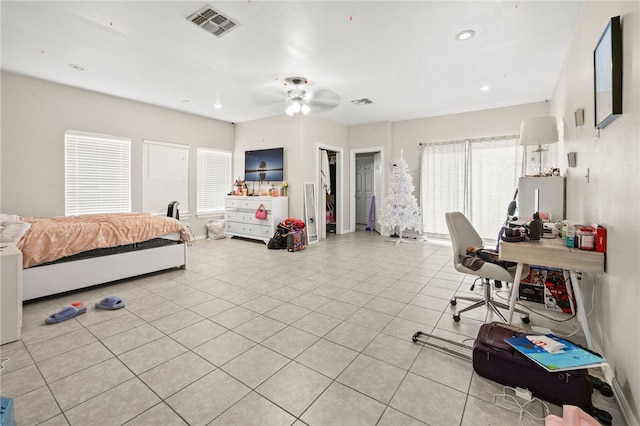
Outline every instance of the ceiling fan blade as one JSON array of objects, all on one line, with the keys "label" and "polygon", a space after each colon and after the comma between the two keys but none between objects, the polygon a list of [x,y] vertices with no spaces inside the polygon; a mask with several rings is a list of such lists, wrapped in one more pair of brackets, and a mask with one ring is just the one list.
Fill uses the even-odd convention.
[{"label": "ceiling fan blade", "polygon": [[269,87],[252,96],[252,101],[256,106],[263,107],[277,108],[280,107],[284,108],[287,103],[286,95],[279,89],[273,87]]},{"label": "ceiling fan blade", "polygon": [[274,112],[284,112],[286,108],[296,101],[309,106],[313,112],[321,112],[328,111],[335,108],[340,104],[341,100],[340,96],[331,90],[320,88],[316,89],[306,86],[306,79],[304,88],[294,87],[285,87],[285,89],[274,87],[265,87],[252,97],[253,103],[259,107],[268,109]]},{"label": "ceiling fan blade", "polygon": [[306,103],[316,111],[327,111],[332,109],[336,107],[340,104],[341,100],[340,96],[334,92],[330,90],[326,89],[321,89],[313,93],[313,95]]}]

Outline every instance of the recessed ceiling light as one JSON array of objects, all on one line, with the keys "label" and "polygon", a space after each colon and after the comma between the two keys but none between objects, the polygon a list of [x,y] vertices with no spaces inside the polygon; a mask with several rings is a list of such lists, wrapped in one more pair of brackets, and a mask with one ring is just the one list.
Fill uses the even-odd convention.
[{"label": "recessed ceiling light", "polygon": [[481,87],[480,86],[480,91],[484,91],[485,92],[490,90],[490,86],[486,85],[485,85]]},{"label": "recessed ceiling light", "polygon": [[475,35],[475,31],[473,30],[465,30],[457,34],[455,38],[458,40],[467,40],[471,38]]},{"label": "recessed ceiling light", "polygon": [[69,67],[75,70],[80,71],[84,71],[85,69],[84,67],[78,64],[69,64]]}]

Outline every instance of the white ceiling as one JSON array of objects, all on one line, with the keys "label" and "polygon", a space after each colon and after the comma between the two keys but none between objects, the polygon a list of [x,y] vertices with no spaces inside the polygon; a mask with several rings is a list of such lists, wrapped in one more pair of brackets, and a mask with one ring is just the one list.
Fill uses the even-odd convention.
[{"label": "white ceiling", "polygon": [[[550,99],[584,4],[580,1],[406,1],[208,1],[1,1],[2,69],[8,71],[231,122],[242,122],[284,113],[286,90],[282,83],[286,77],[303,76],[309,80],[306,90],[313,93],[325,88],[340,96],[340,104],[332,110],[314,113],[333,121],[349,125],[403,120],[535,102]],[[218,39],[186,19],[207,4],[241,24],[237,28]],[[477,32],[473,39],[458,42],[454,35],[469,28]],[[368,105],[355,105],[349,101],[363,97],[374,101]],[[69,64],[81,65],[85,71],[74,70]],[[217,101],[223,108],[213,108]],[[487,84],[489,91],[479,90]]]}]

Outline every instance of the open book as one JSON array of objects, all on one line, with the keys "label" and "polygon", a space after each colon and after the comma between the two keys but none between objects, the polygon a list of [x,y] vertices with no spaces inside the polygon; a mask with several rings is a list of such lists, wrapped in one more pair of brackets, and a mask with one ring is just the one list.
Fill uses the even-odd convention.
[{"label": "open book", "polygon": [[551,353],[533,343],[524,335],[516,337],[506,338],[504,340],[517,350],[550,372],[555,372],[587,368],[599,367],[606,365],[606,361],[601,357],[573,343],[552,334],[546,334],[547,337],[566,346],[558,352]]}]

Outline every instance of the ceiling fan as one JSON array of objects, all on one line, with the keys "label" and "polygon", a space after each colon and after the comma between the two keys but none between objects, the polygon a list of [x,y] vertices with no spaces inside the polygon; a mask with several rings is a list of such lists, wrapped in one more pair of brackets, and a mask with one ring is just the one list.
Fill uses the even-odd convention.
[{"label": "ceiling fan", "polygon": [[279,111],[283,110],[290,116],[299,113],[306,115],[310,112],[322,112],[331,110],[339,105],[341,98],[334,92],[330,90],[318,88],[315,90],[305,77],[294,76],[285,78],[283,84],[286,90],[283,94],[281,90],[270,92],[272,93],[262,97],[255,102],[259,105],[270,106]]}]

